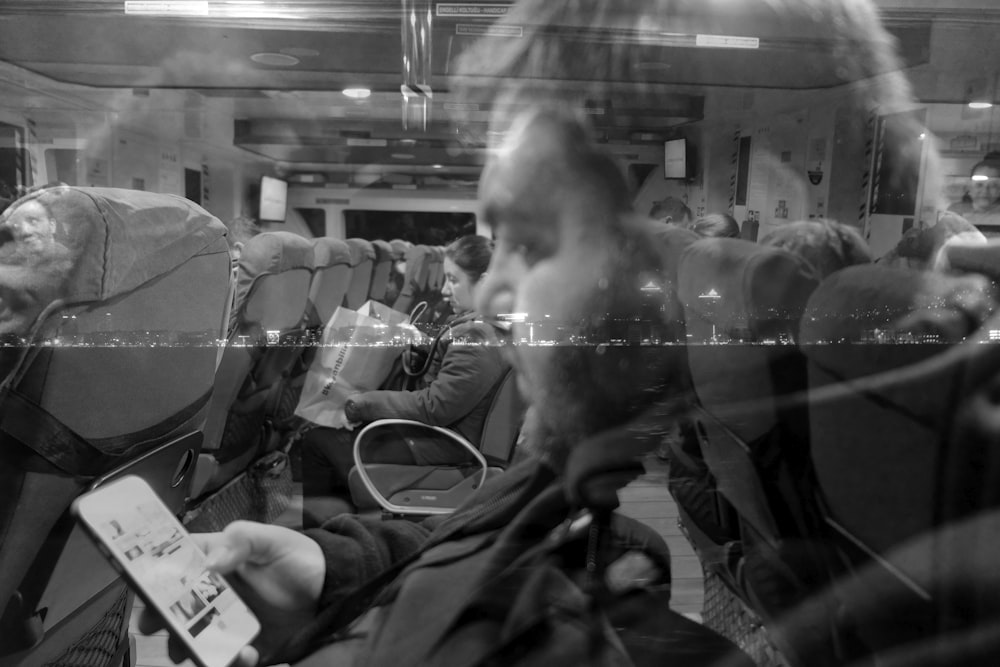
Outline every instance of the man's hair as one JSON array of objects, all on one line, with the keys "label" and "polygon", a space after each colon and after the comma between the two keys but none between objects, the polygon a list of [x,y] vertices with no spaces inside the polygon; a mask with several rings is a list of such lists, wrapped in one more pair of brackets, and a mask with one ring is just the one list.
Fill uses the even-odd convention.
[{"label": "man's hair", "polygon": [[672,196],[668,196],[661,200],[654,203],[650,210],[649,216],[653,219],[681,224],[686,224],[690,223],[693,217],[690,208],[679,199]]},{"label": "man's hair", "polygon": [[[485,39],[465,50],[456,61],[455,69],[464,98],[494,104],[495,115],[503,125],[504,109],[518,110],[543,98],[558,99],[566,106],[583,108],[588,100],[613,99],[615,82],[625,81],[651,105],[663,101],[664,89],[662,70],[645,66],[659,53],[664,65],[684,65],[685,83],[698,83],[697,61],[690,62],[690,50],[665,47],[659,51],[643,47],[643,41],[664,33],[741,35],[754,28],[762,35],[760,54],[770,48],[785,49],[798,44],[809,57],[808,67],[852,86],[844,99],[866,115],[873,109],[900,110],[911,101],[910,88],[896,53],[894,38],[884,29],[875,6],[870,0],[746,0],[740,3],[723,0],[520,0],[496,24],[515,26],[522,36],[517,39]],[[595,44],[552,32],[560,26],[572,27],[574,34],[592,34]],[[573,81],[573,85],[557,85],[554,81]],[[682,64],[668,61],[676,53]]]},{"label": "man's hair", "polygon": [[740,235],[740,227],[736,220],[730,215],[723,213],[710,213],[700,218],[690,225],[691,230],[703,237],[720,238],[738,238]]},{"label": "man's hair", "polygon": [[446,257],[450,259],[464,272],[468,275],[473,282],[477,282],[486,271],[491,259],[493,248],[493,242],[488,238],[478,235],[468,235],[459,238],[449,244],[444,251]]},{"label": "man's hair", "polygon": [[226,226],[228,230],[227,237],[230,247],[234,247],[236,243],[246,244],[249,239],[260,233],[260,229],[256,224],[254,220],[247,216],[241,215],[232,219]]},{"label": "man's hair", "polygon": [[761,240],[761,245],[780,248],[796,254],[806,260],[817,273],[817,278],[821,279],[841,269],[858,264],[872,263],[873,259],[869,247],[858,231],[851,227],[828,219],[818,219],[792,222],[781,226]]},{"label": "man's hair", "polygon": [[[456,91],[471,104],[467,108],[490,108],[491,136],[502,136],[522,110],[544,104],[565,109],[584,109],[595,100],[613,99],[621,92],[617,87],[625,81],[636,106],[664,106],[673,90],[671,83],[728,86],[730,69],[707,55],[710,50],[676,48],[663,35],[743,35],[755,29],[761,46],[745,57],[760,59],[759,69],[784,58],[791,68],[801,67],[800,75],[824,79],[823,87],[833,89],[846,117],[853,119],[838,136],[838,142],[861,151],[872,130],[866,124],[876,113],[885,114],[911,109],[913,97],[896,50],[896,40],[884,27],[872,0],[692,0],[520,0],[494,24],[498,29],[507,26],[522,35],[517,39],[483,39],[462,52],[455,61]],[[915,115],[901,114],[902,131],[915,136],[926,130]],[[921,146],[905,146],[898,157],[901,163],[920,165]],[[939,159],[932,150],[928,170],[936,170]],[[649,67],[651,61],[660,62],[665,68]],[[462,126],[461,109],[455,119]]]}]

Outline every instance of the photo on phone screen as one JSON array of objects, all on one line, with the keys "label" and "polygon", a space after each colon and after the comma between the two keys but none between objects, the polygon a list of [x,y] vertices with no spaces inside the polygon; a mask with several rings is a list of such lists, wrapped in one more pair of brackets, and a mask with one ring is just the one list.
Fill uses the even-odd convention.
[{"label": "photo on phone screen", "polygon": [[185,529],[149,486],[139,477],[125,477],[81,496],[74,504],[73,511],[95,539],[104,546],[140,595],[164,617],[173,633],[187,645],[196,661],[205,667],[225,667],[235,658],[240,649],[255,637],[260,628],[257,620],[223,577],[205,568],[206,557]]}]

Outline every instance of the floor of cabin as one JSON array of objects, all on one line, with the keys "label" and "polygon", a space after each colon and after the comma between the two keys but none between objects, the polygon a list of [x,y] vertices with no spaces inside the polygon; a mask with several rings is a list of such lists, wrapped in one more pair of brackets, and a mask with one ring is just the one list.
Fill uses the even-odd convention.
[{"label": "floor of cabin", "polygon": [[[661,534],[671,549],[672,569],[672,582],[671,609],[700,621],[704,598],[704,585],[701,566],[690,544],[679,528],[677,507],[666,489],[667,464],[651,456],[646,463],[647,473],[620,491],[622,513],[645,523]],[[165,629],[155,635],[147,636],[134,632],[137,650],[137,667],[174,667],[167,654]],[[275,523],[295,528],[300,527],[302,499],[301,484],[295,484],[295,491],[285,512]],[[135,628],[134,620],[142,607],[142,602],[137,599],[131,628]],[[195,667],[194,663],[189,660],[181,663],[181,667]]]}]

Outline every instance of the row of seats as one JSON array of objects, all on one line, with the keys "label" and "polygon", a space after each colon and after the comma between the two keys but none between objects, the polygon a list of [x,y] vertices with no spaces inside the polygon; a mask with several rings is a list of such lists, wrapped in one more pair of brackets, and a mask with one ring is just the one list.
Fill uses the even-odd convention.
[{"label": "row of seats", "polygon": [[[297,398],[296,390],[308,363],[299,344],[309,340],[339,306],[357,308],[368,299],[383,296],[393,258],[388,242],[357,239],[342,240],[330,238],[309,239],[287,232],[264,232],[250,239],[241,250],[236,273],[236,289],[227,341],[216,377],[209,418],[205,427],[205,440],[192,483],[189,522],[195,529],[211,529],[246,514],[245,508],[228,503],[198,502],[238,477],[253,462],[277,450],[282,442],[283,425],[291,417]],[[228,497],[238,491],[232,490],[221,497]]]},{"label": "row of seats", "polygon": [[408,282],[400,292],[412,301],[441,286],[440,250],[396,242],[304,238],[284,232],[264,232],[247,241],[235,268],[224,225],[200,207],[180,197],[127,190],[62,186],[40,190],[13,203],[0,217],[0,473],[0,665],[116,664],[126,652],[131,593],[69,517],[68,506],[81,492],[127,474],[141,475],[192,530],[211,530],[237,518],[269,519],[281,510],[290,489],[290,473],[280,431],[291,416],[307,362],[301,345],[278,344],[313,339],[338,305],[356,308],[369,299],[384,300],[395,262],[406,261]]},{"label": "row of seats", "polygon": [[970,548],[965,555],[946,543],[962,530],[966,549],[976,530],[960,523],[993,505],[989,466],[996,460],[987,443],[996,441],[990,389],[1000,354],[987,340],[997,320],[989,267],[1000,267],[1000,245],[955,250],[950,266],[956,274],[967,268],[975,275],[948,275],[867,265],[844,268],[818,283],[806,262],[795,254],[737,239],[698,239],[679,231],[663,235],[664,245],[676,259],[677,275],[667,291],[688,338],[686,353],[695,408],[681,438],[672,443],[672,490],[681,508],[682,522],[707,567],[763,618],[780,650],[795,664],[843,664],[939,635],[942,630],[970,632],[994,610],[968,585],[948,587],[973,573],[961,571],[983,555]]},{"label": "row of seats", "polygon": [[233,505],[227,494],[214,503],[199,502],[239,477],[253,462],[272,471],[275,452],[284,446],[297,425],[293,413],[316,349],[302,344],[320,340],[322,328],[339,306],[357,309],[369,300],[388,302],[390,281],[398,263],[406,261],[407,289],[399,289],[389,305],[407,305],[400,300],[413,297],[427,298],[440,291],[443,254],[439,248],[378,240],[321,238],[308,239],[286,232],[264,232],[248,240],[239,257],[237,285],[228,344],[222,357],[205,431],[205,442],[192,483],[189,528],[212,530],[246,514],[247,497]]}]

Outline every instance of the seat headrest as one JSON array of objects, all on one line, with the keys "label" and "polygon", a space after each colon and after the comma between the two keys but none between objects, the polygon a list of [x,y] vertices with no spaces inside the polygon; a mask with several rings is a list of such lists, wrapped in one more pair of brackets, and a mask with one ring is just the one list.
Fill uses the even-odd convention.
[{"label": "seat headrest", "polygon": [[351,266],[356,266],[366,261],[374,261],[376,256],[372,243],[366,240],[358,238],[348,238],[346,242],[350,249],[351,255]]},{"label": "seat headrest", "polygon": [[821,283],[810,299],[803,317],[800,330],[802,343],[863,342],[904,342],[917,341],[958,342],[974,332],[992,313],[996,305],[991,286],[984,277],[976,275],[958,276],[877,265],[859,265],[833,274]]},{"label": "seat headrest", "polygon": [[412,247],[411,243],[402,239],[393,239],[389,242],[391,247],[394,260],[402,260],[405,258],[407,250]]},{"label": "seat headrest", "polygon": [[427,279],[430,254],[430,247],[423,245],[414,245],[406,251],[406,264],[405,277],[408,282],[416,282],[421,288],[424,287]]},{"label": "seat headrest", "polygon": [[319,269],[344,264],[349,265],[351,262],[351,252],[349,246],[345,241],[331,237],[320,237],[313,240],[314,260],[315,268]]},{"label": "seat headrest", "polygon": [[281,273],[293,269],[305,268],[312,270],[315,265],[313,241],[293,233],[280,231],[276,232],[263,232],[251,238],[246,244],[240,256],[241,281],[244,277],[252,279],[265,274]]},{"label": "seat headrest", "polygon": [[809,295],[816,286],[812,270],[804,260],[787,251],[761,246],[742,239],[722,238],[706,238],[692,243],[681,254],[678,279],[679,297],[689,321],[694,316],[725,331],[744,330],[757,337],[786,333],[794,335]]},{"label": "seat headrest", "polygon": [[387,241],[381,240],[373,240],[371,243],[374,253],[374,258],[376,262],[390,262],[393,258],[393,253],[391,245]]},{"label": "seat headrest", "polygon": [[[279,231],[261,233],[251,238],[246,244],[240,256],[236,303],[238,308],[243,307],[255,282],[263,276],[283,273],[297,269],[302,269],[311,274],[315,264],[314,260],[313,241],[289,232]],[[308,286],[302,298],[304,302],[308,295]]]},{"label": "seat headrest", "polygon": [[46,307],[58,300],[66,304],[107,300],[129,292],[204,252],[227,233],[223,223],[193,202],[178,196],[122,189],[58,186],[37,191],[14,202],[0,216],[0,333],[26,332]]}]

